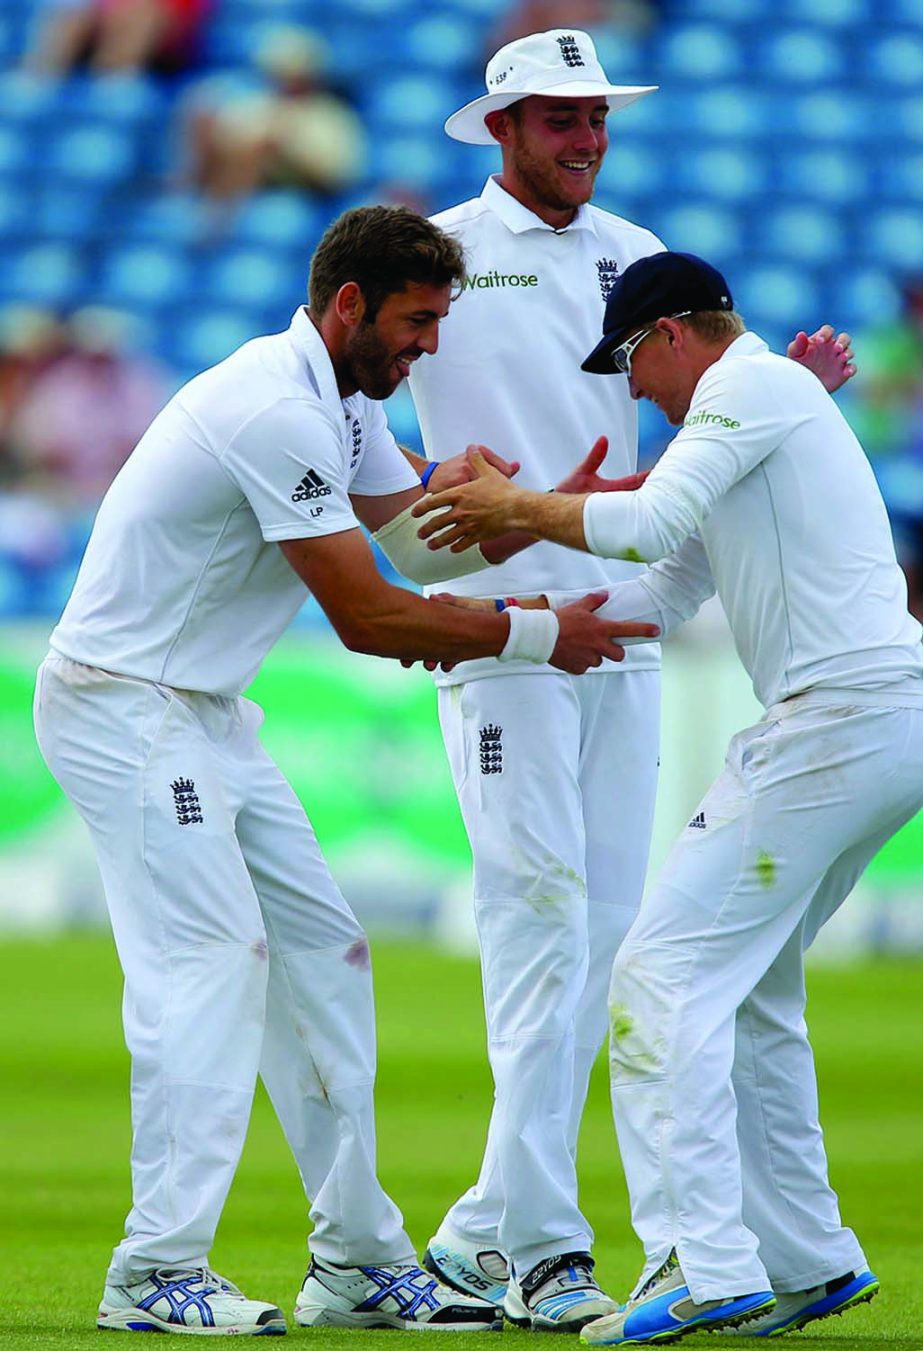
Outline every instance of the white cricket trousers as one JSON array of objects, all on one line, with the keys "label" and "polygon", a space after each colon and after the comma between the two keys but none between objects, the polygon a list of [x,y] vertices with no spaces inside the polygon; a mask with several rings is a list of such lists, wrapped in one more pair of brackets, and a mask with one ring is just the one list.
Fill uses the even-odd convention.
[{"label": "white cricket trousers", "polygon": [[923,804],[923,707],[866,706],[860,692],[836,691],[822,704],[815,693],[774,707],[761,722],[731,739],[726,765],[674,849],[615,960],[611,992],[611,1064],[614,1117],[631,1200],[632,1218],[647,1258],[639,1286],[675,1248],[695,1302],[772,1288],[780,1292],[802,1290],[868,1265],[854,1234],[842,1225],[836,1196],[828,1182],[813,1062],[805,1021],[804,950],[847,895],[872,856]]},{"label": "white cricket trousers", "polygon": [[83,666],[51,654],[38,671],[34,719],[40,747],[53,774],[85,820],[93,837],[124,978],[124,1033],[131,1056],[132,1208],[109,1271],[109,1283],[131,1284],[155,1268],[204,1265],[244,1142],[258,1071],[262,1075],[301,1173],[314,1225],[310,1248],[320,1256],[341,1264],[406,1261],[413,1253],[399,1213],[376,1179],[373,1101],[375,1046],[372,986],[367,940],[326,869],[311,827],[293,791],[258,741],[262,712],[250,701],[179,691]]},{"label": "white cricket trousers", "polygon": [[545,1257],[592,1248],[593,1233],[578,1204],[575,1155],[590,1070],[607,1030],[607,994],[613,956],[637,912],[644,884],[656,791],[659,726],[659,672],[615,672],[579,677],[550,673],[490,677],[439,690],[439,706],[444,739],[474,859],[474,898],[495,1101],[479,1181],[453,1205],[446,1218],[452,1228],[472,1241],[505,1251],[521,1276]]}]

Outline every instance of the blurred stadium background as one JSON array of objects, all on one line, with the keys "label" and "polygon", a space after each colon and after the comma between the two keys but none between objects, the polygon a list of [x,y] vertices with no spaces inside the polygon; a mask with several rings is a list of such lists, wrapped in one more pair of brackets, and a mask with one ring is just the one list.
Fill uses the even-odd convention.
[{"label": "blurred stadium background", "polygon": [[[827,319],[855,335],[862,374],[841,402],[868,448],[888,502],[917,614],[923,603],[923,0],[623,0],[505,5],[492,0],[186,0],[0,0],[0,930],[42,930],[103,920],[98,880],[79,822],[48,777],[33,743],[29,715],[32,674],[71,586],[98,500],[140,430],[175,387],[253,335],[283,328],[304,294],[309,257],[327,222],[346,207],[375,200],[402,201],[431,212],[478,193],[495,155],[450,141],[441,131],[444,116],[483,89],[483,61],[498,41],[530,27],[589,26],[608,73],[624,83],[658,83],[662,90],[617,117],[596,201],[657,231],[670,246],[702,253],[730,274],[740,311],[775,346]],[[468,853],[441,747],[429,677],[340,650],[316,606],[308,603],[253,691],[267,709],[266,740],[299,790],[346,892],[372,929],[427,935],[468,947]],[[730,733],[757,711],[719,615],[711,610],[668,646],[666,665],[663,778],[654,852],[655,865],[717,768]],[[891,843],[826,941],[829,952],[923,949],[923,817]],[[119,43],[101,25],[137,3],[147,39]],[[420,445],[409,394],[398,392],[388,410],[398,438]],[[643,416],[643,455],[649,462],[667,439],[653,409]]]}]

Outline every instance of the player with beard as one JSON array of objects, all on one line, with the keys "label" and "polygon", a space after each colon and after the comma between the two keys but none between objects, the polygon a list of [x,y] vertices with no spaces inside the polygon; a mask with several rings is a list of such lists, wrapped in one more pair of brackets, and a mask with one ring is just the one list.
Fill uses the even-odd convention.
[{"label": "player with beard", "polygon": [[[311,1264],[295,1305],[295,1321],[307,1325],[485,1329],[500,1325],[494,1305],[456,1295],[420,1269],[399,1213],[376,1179],[373,1104],[375,1038],[368,942],[327,870],[304,810],[258,740],[262,711],[240,695],[311,590],[348,648],[384,656],[451,661],[487,655],[554,663],[573,673],[622,654],[615,638],[656,628],[598,621],[591,596],[551,623],[523,614],[464,615],[385,582],[359,524],[380,531],[384,548],[407,576],[430,581],[438,575],[408,513],[424,491],[392,438],[380,405],[420,357],[437,350],[439,325],[465,272],[458,244],[420,216],[396,207],[348,212],[327,231],[311,264],[310,309],[299,307],[287,332],[256,339],[183,387],[159,414],[110,488],[101,506],[75,586],[38,677],[35,707],[37,736],[49,766],[92,832],[125,981],[124,1026],[132,1061],[133,1205],[109,1269],[97,1323],[118,1330],[265,1336],[286,1331],[279,1308],[247,1297],[207,1266],[215,1229],[240,1156],[258,1071],[265,1081],[311,1202]],[[458,466],[448,466],[436,480],[457,481]]]},{"label": "player with beard", "polygon": [[[507,1318],[526,1326],[569,1331],[616,1308],[593,1278],[592,1230],[578,1206],[575,1153],[590,1068],[607,1030],[606,994],[613,957],[638,908],[647,864],[658,766],[659,650],[647,643],[632,647],[626,661],[580,682],[546,667],[483,659],[437,675],[444,738],[474,857],[474,895],[495,1099],[480,1178],[449,1210],[423,1257],[428,1268],[458,1288],[503,1302]],[[522,461],[521,486],[546,491],[565,474],[573,449],[609,437],[605,472],[618,479],[636,469],[638,418],[627,388],[610,388],[578,368],[598,334],[607,292],[629,264],[664,247],[651,232],[589,204],[608,145],[607,118],[653,89],[611,84],[586,32],[552,29],[503,46],[486,66],[487,93],[448,118],[446,132],[464,143],[499,146],[503,165],[478,196],[433,218],[465,247],[468,276],[434,359],[414,366],[410,381],[428,456],[433,461],[480,441]],[[544,542],[484,577],[468,576],[451,589],[468,596],[531,595],[549,590],[574,595],[636,575],[637,565],[559,549]],[[824,328],[810,339],[802,332],[788,350],[836,385],[851,373],[849,346]],[[502,773],[476,772],[485,737],[502,752]],[[574,492],[599,490],[602,454],[595,452]]]}]

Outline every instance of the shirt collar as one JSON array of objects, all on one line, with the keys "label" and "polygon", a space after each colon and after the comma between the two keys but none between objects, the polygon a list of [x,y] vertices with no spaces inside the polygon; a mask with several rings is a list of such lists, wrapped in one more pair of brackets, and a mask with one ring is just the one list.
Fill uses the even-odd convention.
[{"label": "shirt collar", "polygon": [[573,221],[564,230],[556,230],[521,203],[500,185],[496,176],[491,176],[487,181],[481,195],[481,201],[516,235],[532,229],[559,234],[583,229],[595,235],[597,231],[595,223],[587,205],[580,205]]},{"label": "shirt collar", "polygon": [[753,355],[768,350],[768,344],[756,334],[750,331],[746,331],[734,340],[722,354],[720,360],[726,357]]},{"label": "shirt collar", "polygon": [[320,333],[310,317],[306,306],[302,305],[294,313],[288,332],[294,347],[306,359],[309,371],[322,402],[335,408],[342,404],[331,359]]}]

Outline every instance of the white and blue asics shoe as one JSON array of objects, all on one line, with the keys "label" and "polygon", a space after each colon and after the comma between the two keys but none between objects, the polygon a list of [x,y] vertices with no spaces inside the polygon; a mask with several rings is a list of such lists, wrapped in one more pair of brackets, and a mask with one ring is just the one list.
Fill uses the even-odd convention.
[{"label": "white and blue asics shoe", "polygon": [[496,1248],[479,1245],[461,1236],[444,1222],[429,1243],[422,1259],[422,1265],[442,1283],[460,1292],[498,1305],[503,1303],[509,1281],[509,1264],[504,1254]]},{"label": "white and blue asics shoe", "polygon": [[841,1314],[848,1309],[871,1300],[880,1290],[879,1280],[867,1270],[858,1274],[851,1272],[818,1286],[800,1292],[776,1293],[776,1304],[774,1309],[756,1318],[742,1327],[725,1329],[729,1334],[759,1337],[778,1336],[801,1328],[814,1321]]},{"label": "white and blue asics shoe", "polygon": [[134,1332],[171,1332],[205,1336],[238,1335],[284,1335],[287,1329],[281,1309],[273,1305],[247,1299],[235,1285],[208,1269],[172,1269],[160,1268],[140,1282],[127,1286],[106,1286],[98,1312],[98,1328]]},{"label": "white and blue asics shoe", "polygon": [[699,1303],[694,1302],[674,1251],[660,1269],[651,1276],[635,1297],[618,1311],[585,1326],[581,1333],[580,1342],[589,1345],[633,1345],[670,1342],[701,1329],[707,1330],[738,1325],[773,1308],[776,1300],[771,1290]]},{"label": "white and blue asics shoe", "polygon": [[503,1327],[499,1309],[493,1304],[458,1293],[441,1284],[415,1263],[351,1266],[341,1266],[313,1257],[295,1306],[294,1321],[303,1326],[422,1329],[438,1331],[499,1331]]},{"label": "white and blue asics shoe", "polygon": [[534,1330],[565,1332],[578,1332],[587,1323],[617,1311],[619,1306],[600,1289],[593,1276],[594,1260],[586,1251],[549,1257],[532,1269],[520,1280],[512,1276],[503,1306],[503,1314],[512,1324]]}]

